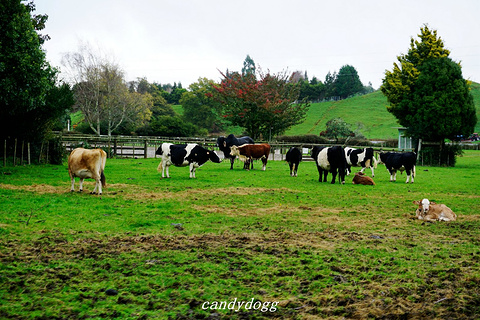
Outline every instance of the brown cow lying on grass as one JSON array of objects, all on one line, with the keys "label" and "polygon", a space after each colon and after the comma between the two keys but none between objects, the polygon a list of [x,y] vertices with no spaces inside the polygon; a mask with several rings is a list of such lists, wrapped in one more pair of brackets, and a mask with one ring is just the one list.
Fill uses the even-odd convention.
[{"label": "brown cow lying on grass", "polygon": [[75,177],[80,177],[80,183],[79,192],[83,192],[83,180],[90,177],[96,181],[95,187],[91,193],[95,194],[98,189],[98,195],[102,195],[102,186],[106,187],[106,181],[104,171],[107,156],[104,150],[98,149],[93,149],[93,150],[81,148],[76,148],[70,153],[68,160],[68,169],[71,180],[71,192],[74,192],[74,187]]},{"label": "brown cow lying on grass", "polygon": [[416,212],[416,217],[421,220],[430,221],[455,221],[457,218],[457,216],[450,208],[443,204],[436,204],[435,202],[431,202],[427,199],[423,199],[420,201],[413,201],[414,204],[418,205]]},{"label": "brown cow lying on grass", "polygon": [[371,185],[375,185],[375,183],[372,178],[367,176],[362,172],[357,172],[354,177],[352,181],[353,184]]}]

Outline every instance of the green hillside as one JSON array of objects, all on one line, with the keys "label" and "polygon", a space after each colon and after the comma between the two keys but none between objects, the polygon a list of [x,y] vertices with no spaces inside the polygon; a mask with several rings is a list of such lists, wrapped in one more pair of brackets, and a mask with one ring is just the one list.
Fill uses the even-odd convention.
[{"label": "green hillside", "polygon": [[[398,137],[398,130],[395,128],[399,126],[395,117],[386,110],[388,103],[386,97],[379,91],[367,95],[355,97],[339,101],[316,103],[312,104],[308,113],[306,119],[303,123],[293,127],[285,133],[288,135],[318,134],[326,128],[326,124],[330,119],[339,117],[348,123],[352,125],[352,129],[360,128],[360,132],[369,139],[386,139]],[[477,111],[477,118],[480,118],[480,84],[472,83],[472,91]],[[480,132],[480,122],[477,121],[476,132]]]}]

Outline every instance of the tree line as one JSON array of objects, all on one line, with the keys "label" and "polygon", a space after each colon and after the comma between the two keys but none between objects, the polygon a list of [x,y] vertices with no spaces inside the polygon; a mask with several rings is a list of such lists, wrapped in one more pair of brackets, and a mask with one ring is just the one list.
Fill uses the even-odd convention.
[{"label": "tree line", "polygon": [[[87,46],[80,46],[78,51],[66,54],[62,60],[70,79],[66,81],[59,80],[59,70],[48,63],[41,45],[50,38],[40,33],[44,29],[48,16],[34,14],[35,8],[33,2],[25,3],[19,0],[5,0],[0,3],[0,123],[1,139],[16,138],[33,142],[44,142],[51,130],[63,128],[71,113],[77,111],[83,115],[85,121],[77,129],[98,134],[126,134],[176,136],[191,136],[225,132],[236,126],[255,139],[266,139],[282,134],[289,128],[304,121],[311,101],[341,99],[373,91],[371,87],[362,84],[354,67],[346,64],[338,72],[328,73],[323,83],[315,77],[309,79],[306,72],[264,72],[248,54],[240,71],[220,71],[221,79],[218,83],[202,77],[186,89],[179,83],[163,85],[141,78],[127,82],[120,66],[104,55],[95,52]],[[389,101],[388,111],[395,116],[411,137],[440,142],[441,149],[445,147],[445,140],[472,133],[477,120],[472,96],[469,90],[469,82],[463,79],[460,64],[451,60],[448,51],[435,31],[423,26],[418,41],[412,38],[408,53],[398,57],[392,71],[386,71],[381,90]],[[174,112],[176,103],[182,106],[182,112]]]}]

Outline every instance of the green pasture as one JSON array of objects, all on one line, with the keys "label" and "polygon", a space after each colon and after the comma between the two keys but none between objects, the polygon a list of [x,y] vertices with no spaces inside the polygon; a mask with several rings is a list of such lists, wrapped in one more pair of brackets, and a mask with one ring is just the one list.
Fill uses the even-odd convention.
[{"label": "green pasture", "polygon": [[[169,179],[163,179],[156,169],[160,159],[108,159],[105,172],[107,185],[102,196],[90,195],[87,191],[93,189],[93,181],[85,181],[85,193],[71,193],[66,164],[60,166],[48,165],[0,168],[0,318],[27,319],[292,319],[369,319],[476,319],[480,313],[480,201],[478,175],[480,151],[466,151],[454,168],[418,166],[414,184],[405,184],[406,176],[398,174],[396,183],[389,182],[389,175],[382,164],[375,171],[375,186],[353,185],[349,176],[345,185],[318,182],[318,173],[313,162],[301,162],[297,178],[290,177],[288,165],[282,161],[269,162],[266,171],[260,171],[261,163],[257,162],[253,171],[243,171],[239,162],[232,171],[228,162],[217,164],[209,162],[197,170],[196,179],[189,179],[188,169],[171,167]],[[414,219],[415,206],[412,201],[426,198],[448,205],[459,216],[456,222],[427,223]],[[215,307],[241,301],[251,303],[236,310]]]}]

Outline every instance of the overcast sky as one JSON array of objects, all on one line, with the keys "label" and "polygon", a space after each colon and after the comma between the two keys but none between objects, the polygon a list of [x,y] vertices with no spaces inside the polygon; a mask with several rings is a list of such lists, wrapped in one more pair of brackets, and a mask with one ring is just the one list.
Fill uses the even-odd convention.
[{"label": "overcast sky", "polygon": [[330,0],[326,1],[302,0],[291,1],[279,0],[197,0],[35,0],[37,14],[47,14],[49,18],[44,33],[52,38],[44,45],[48,61],[54,66],[66,69],[60,64],[64,53],[77,51],[81,42],[88,42],[92,47],[101,49],[125,71],[127,81],[145,76],[149,82],[168,83],[181,82],[184,88],[203,77],[217,81],[221,79],[220,70],[240,71],[248,53],[261,69],[276,73],[286,70],[307,72],[310,79],[314,76],[323,82],[327,73],[337,71],[344,65],[351,65],[355,67],[364,86],[371,82],[376,89],[381,85],[385,70],[391,70],[398,55],[407,52],[412,37],[416,38],[424,24],[437,31],[454,61],[461,61],[464,78],[480,83],[480,0]]}]

